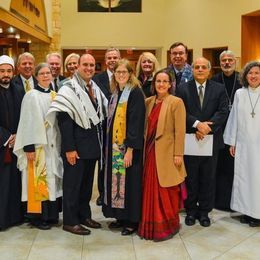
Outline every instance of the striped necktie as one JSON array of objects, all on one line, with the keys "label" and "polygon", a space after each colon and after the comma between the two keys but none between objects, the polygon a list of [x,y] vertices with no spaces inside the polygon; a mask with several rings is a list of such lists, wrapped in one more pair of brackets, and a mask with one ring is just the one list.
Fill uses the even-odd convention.
[{"label": "striped necktie", "polygon": [[25,91],[26,93],[32,89],[30,85],[30,84],[29,80],[25,80]]},{"label": "striped necktie", "polygon": [[201,107],[202,109],[204,96],[203,91],[203,86],[201,86],[203,85],[199,86],[199,98]]}]

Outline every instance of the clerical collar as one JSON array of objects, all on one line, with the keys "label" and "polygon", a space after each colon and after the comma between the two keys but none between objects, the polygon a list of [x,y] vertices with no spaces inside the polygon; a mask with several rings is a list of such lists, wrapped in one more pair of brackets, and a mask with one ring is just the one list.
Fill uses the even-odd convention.
[{"label": "clerical collar", "polygon": [[39,85],[39,84],[34,88],[37,90],[44,93],[50,93],[51,90],[49,86],[49,88],[45,88]]}]

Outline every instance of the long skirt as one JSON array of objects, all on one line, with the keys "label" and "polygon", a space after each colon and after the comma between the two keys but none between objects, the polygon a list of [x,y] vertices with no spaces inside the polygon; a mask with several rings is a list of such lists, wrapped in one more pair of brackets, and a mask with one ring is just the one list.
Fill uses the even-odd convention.
[{"label": "long skirt", "polygon": [[141,238],[157,241],[161,241],[166,240],[174,236],[179,230],[180,226],[179,213],[180,193],[179,186],[167,187],[161,187],[158,180],[155,153],[155,148],[154,141],[156,127],[159,114],[158,110],[160,107],[155,107],[149,118],[147,140],[145,158],[143,183],[142,218],[139,227],[138,233]]}]

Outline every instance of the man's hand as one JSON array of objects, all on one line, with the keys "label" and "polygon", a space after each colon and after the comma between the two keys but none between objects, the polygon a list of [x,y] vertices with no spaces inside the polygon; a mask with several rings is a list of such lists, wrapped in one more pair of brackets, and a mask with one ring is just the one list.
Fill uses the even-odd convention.
[{"label": "man's hand", "polygon": [[230,146],[229,151],[231,156],[234,157],[235,157],[235,146]]},{"label": "man's hand", "polygon": [[213,122],[209,122],[207,121],[205,122],[200,122],[197,124],[197,128],[199,132],[200,132],[204,135],[206,135],[212,131],[211,127],[209,126],[213,124]]},{"label": "man's hand", "polygon": [[200,132],[198,131],[197,130],[195,135],[197,140],[199,141],[204,139],[205,135],[204,135]]},{"label": "man's hand", "polygon": [[12,134],[9,140],[8,144],[10,148],[13,148],[15,143],[16,134],[13,135]]},{"label": "man's hand", "polygon": [[80,158],[78,155],[77,151],[68,151],[70,152],[66,152],[66,156],[67,160],[70,165],[74,165],[76,164],[76,160]]}]

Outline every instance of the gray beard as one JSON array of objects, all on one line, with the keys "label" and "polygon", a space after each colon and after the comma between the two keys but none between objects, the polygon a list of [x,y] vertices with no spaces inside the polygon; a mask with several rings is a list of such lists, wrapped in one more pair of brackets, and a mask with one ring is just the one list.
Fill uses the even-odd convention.
[{"label": "gray beard", "polygon": [[5,84],[1,83],[0,82],[0,86],[6,89],[8,89],[10,85],[10,83]]}]

